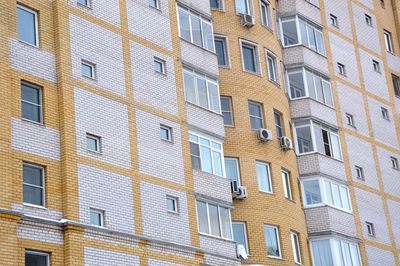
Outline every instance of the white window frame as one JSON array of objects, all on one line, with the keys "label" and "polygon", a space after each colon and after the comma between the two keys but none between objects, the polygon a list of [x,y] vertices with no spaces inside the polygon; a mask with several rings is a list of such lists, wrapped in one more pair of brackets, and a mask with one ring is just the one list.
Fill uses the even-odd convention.
[{"label": "white window frame", "polygon": [[[271,30],[272,30],[273,26],[272,24],[273,18],[271,6],[270,2],[265,0],[260,0],[260,12],[261,24],[267,28]],[[266,13],[267,17],[265,18],[263,17],[263,11],[262,13],[263,5],[266,10]],[[264,19],[266,20],[265,22]]]},{"label": "white window frame", "polygon": [[[259,56],[259,49],[258,44],[246,40],[240,39],[239,38],[240,50],[241,54],[242,68],[243,72],[262,76],[261,64]],[[243,51],[243,46],[247,46],[245,47],[250,48],[254,51],[253,56],[254,56],[255,72],[254,72],[250,70],[246,70],[245,65],[245,63]]]},{"label": "white window frame", "polygon": [[[239,163],[239,158],[235,157],[224,157],[224,163],[225,165],[225,161],[228,160],[235,161],[236,163],[236,170],[238,174],[238,178],[237,183],[238,181],[238,186],[241,186],[240,168]],[[230,179],[231,181],[235,181],[230,178],[231,177],[226,176],[226,178]],[[226,172],[226,168],[225,166],[225,170]]]},{"label": "white window frame", "polygon": [[237,15],[238,15],[242,14],[238,12],[238,7],[237,9],[238,3],[237,5],[238,1],[245,1],[246,8],[248,12],[245,14],[250,15],[252,15],[253,17],[254,13],[253,0],[235,0],[235,11]]},{"label": "white window frame", "polygon": [[[98,79],[97,78],[96,64],[92,63],[92,62],[82,59],[81,62],[81,76],[87,78],[94,80]],[[91,68],[92,76],[88,76],[83,73],[83,66],[87,66],[87,67]]]},{"label": "white window frame", "polygon": [[[270,163],[262,161],[258,161],[257,159],[256,164],[256,174],[257,178],[258,188],[259,191],[265,193],[272,194],[274,193],[273,188],[271,174],[272,176],[270,165]],[[260,187],[259,178],[257,174],[257,165],[263,165],[261,166],[266,167],[268,176],[268,180],[267,180],[270,186],[270,191],[265,190]]]},{"label": "white window frame", "polygon": [[225,100],[226,98],[229,103],[229,111],[223,110],[222,109],[222,103],[221,106],[221,114],[223,115],[225,113],[230,113],[231,115],[231,124],[224,124],[224,126],[229,127],[234,127],[234,116],[233,112],[232,97],[228,96],[220,96],[220,99],[224,98]]},{"label": "white window frame", "polygon": [[381,107],[381,110],[382,118],[388,121],[390,121],[390,119],[389,110],[387,108],[383,107]]},{"label": "white window frame", "polygon": [[[291,236],[291,239],[293,251],[294,260],[296,264],[302,265],[302,258],[300,242],[300,234],[296,232],[292,231],[290,232]],[[297,253],[298,251],[299,258],[297,258]],[[294,237],[295,235],[296,237],[296,238]]]},{"label": "white window frame", "polygon": [[[39,34],[38,15],[38,12],[32,9],[22,5],[18,4],[17,3],[17,8],[21,9],[34,15],[34,20],[35,26],[34,24],[35,36],[36,44],[29,43],[19,39],[19,35],[18,37],[18,40],[23,43],[37,47],[41,46],[40,45]],[[17,25],[18,23],[18,16],[17,18]]]},{"label": "white window frame", "polygon": [[346,120],[346,124],[354,128],[355,128],[354,117],[353,115],[349,113],[345,113]]},{"label": "white window frame", "polygon": [[329,15],[330,25],[335,26],[333,27],[339,28],[338,20],[337,16],[333,15],[335,14],[330,13]]},{"label": "white window frame", "polygon": [[[233,240],[233,231],[232,227],[231,210],[232,209],[227,206],[201,199],[196,199],[196,219],[198,226],[198,230],[199,234],[217,238],[229,240]],[[206,204],[207,209],[208,229],[209,233],[200,232],[198,216],[197,202],[199,201]],[[217,206],[218,211],[219,229],[221,236],[216,236],[211,234],[211,225],[209,211],[209,204],[216,206]],[[228,210],[229,211],[230,231],[231,238],[226,238],[222,236],[222,228],[221,221],[220,208],[224,208]]]},{"label": "white window frame", "polygon": [[373,66],[374,71],[381,74],[381,71],[380,62],[375,60],[372,60]]},{"label": "white window frame", "polygon": [[[268,76],[269,80],[277,84],[279,84],[279,73],[278,68],[277,57],[275,54],[268,50],[265,50],[266,55],[267,69]],[[271,59],[272,63],[272,71],[271,71],[269,63]]]},{"label": "white window frame", "polygon": [[[172,127],[166,126],[168,125],[160,124],[160,136],[161,140],[169,142],[173,142],[173,134],[172,130],[173,131]],[[167,131],[167,139],[161,137],[161,130],[163,130]]]},{"label": "white window frame", "polygon": [[400,170],[400,168],[399,164],[398,159],[392,156],[389,158],[391,158],[391,162],[392,166],[393,169]]},{"label": "white window frame", "polygon": [[22,180],[23,184],[22,188],[25,185],[42,189],[42,199],[43,203],[42,205],[38,205],[31,203],[23,202],[23,205],[41,208],[46,208],[46,184],[45,171],[45,167],[43,166],[38,165],[26,162],[23,162],[22,166],[26,165],[27,166],[34,168],[40,169],[41,171],[41,177],[43,186],[42,187],[37,185],[26,183],[24,182],[23,173],[22,174]]},{"label": "white window frame", "polygon": [[[210,174],[217,175],[214,171],[214,164],[215,164],[213,156],[212,157],[213,152],[216,152],[220,153],[221,159],[222,177],[226,177],[226,174],[224,160],[223,146],[221,142],[217,140],[201,134],[191,131],[189,131],[189,136],[192,135],[198,138],[198,142],[192,141],[189,137],[189,142],[195,143],[195,144],[199,145],[200,161],[201,163],[201,151],[200,147],[203,146],[209,148],[211,152],[211,161],[212,173],[208,173]],[[206,145],[200,143],[199,138],[202,138],[207,140],[210,142],[210,146],[206,146]],[[221,149],[219,150],[211,145],[212,142],[216,143],[220,145]],[[203,171],[202,169],[198,169],[196,170]],[[190,152],[191,156],[193,155]]]},{"label": "white window frame", "polygon": [[[179,212],[179,208],[178,197],[173,196],[169,195],[166,195],[166,206],[167,210],[169,213],[173,213],[178,214]],[[172,210],[168,209],[168,200],[172,201],[173,202],[174,210]]]},{"label": "white window frame", "polygon": [[91,220],[90,223],[92,226],[101,227],[105,227],[104,213],[106,213],[102,210],[96,209],[94,208],[90,208],[90,218],[92,213],[98,214],[100,217],[100,225],[96,225],[91,223]]},{"label": "white window frame", "polygon": [[392,73],[391,75],[392,79],[392,84],[394,89],[394,93],[396,97],[400,98],[400,77]]},{"label": "white window frame", "polygon": [[[25,250],[25,257],[27,253],[28,254],[40,256],[42,256],[46,257],[46,266],[50,266],[50,254],[46,252],[35,251],[31,250]],[[25,258],[24,259],[25,261]]]},{"label": "white window frame", "polygon": [[390,32],[386,30],[384,30],[384,37],[386,49],[387,52],[394,54],[393,41],[391,32]]},{"label": "white window frame", "polygon": [[232,221],[232,238],[234,238],[233,235],[233,226],[234,224],[241,225],[242,225],[244,230],[245,244],[246,244],[245,248],[248,255],[250,254],[249,244],[248,243],[247,226],[245,222],[237,221]]},{"label": "white window frame", "polygon": [[[224,65],[217,65],[220,67],[229,68],[230,66],[230,56],[229,45],[228,38],[225,36],[215,34],[214,37],[214,42],[215,42],[216,39],[220,40],[224,43],[225,53],[225,58],[226,64]],[[216,48],[215,43],[214,46],[215,52],[216,50]]]},{"label": "white window frame", "polygon": [[367,232],[367,235],[371,237],[375,237],[376,235],[375,236],[375,231],[374,224],[370,222],[366,221],[365,223]]},{"label": "white window frame", "polygon": [[284,194],[285,198],[289,199],[289,200],[293,201],[292,185],[290,172],[288,170],[282,169],[281,168],[282,183],[283,181],[284,190]]},{"label": "white window frame", "polygon": [[[251,124],[251,120],[252,116],[254,118],[261,119],[261,127],[262,129],[265,125],[264,118],[264,108],[262,103],[257,102],[249,100],[248,101],[248,108],[249,112],[250,126],[252,130],[258,130],[258,128],[253,128]],[[250,104],[253,104],[259,106],[260,108],[261,117],[256,116],[251,114],[250,109]]]},{"label": "white window frame", "polygon": [[[265,243],[267,250],[267,256],[270,258],[282,259],[282,250],[280,242],[280,237],[279,230],[278,226],[266,224],[264,224],[264,231]],[[279,255],[281,256],[277,256],[269,255],[268,252],[267,240],[265,232],[265,228],[271,228],[275,230],[277,241],[278,248],[279,250]]]},{"label": "white window frame", "polygon": [[355,169],[356,177],[358,180],[363,180],[363,181],[365,180],[364,169],[362,167],[355,165]]},{"label": "white window frame", "polygon": [[156,69],[154,65],[153,68],[154,66],[154,71],[157,73],[161,74],[166,75],[167,71],[166,66],[166,61],[157,57],[154,57],[153,63],[157,63],[161,65],[161,72]]},{"label": "white window frame", "polygon": [[87,3],[86,4],[82,3],[78,0],[77,3],[80,7],[81,6],[88,8],[92,8],[92,0],[83,0]]},{"label": "white window frame", "polygon": [[[101,137],[87,132],[86,135],[85,139],[86,141],[86,150],[91,152],[100,153],[101,153]],[[94,150],[88,148],[87,143],[87,139],[95,140],[96,145],[96,149]]]},{"label": "white window frame", "polygon": [[[44,124],[43,105],[43,88],[37,85],[23,81],[20,83],[21,91],[21,119],[27,121],[34,123],[37,123],[42,125]],[[39,107],[39,113],[40,111],[39,117],[40,121],[36,121],[28,119],[23,117],[23,108],[22,103],[24,102],[31,105],[33,105]],[[38,90],[39,94],[39,101],[38,105],[37,103],[30,102],[22,98],[22,86],[25,86]]]},{"label": "white window frame", "polygon": [[[318,177],[314,177],[312,178],[308,178],[301,181],[301,187],[302,195],[304,195],[303,200],[303,205],[305,209],[325,206],[329,206],[333,208],[341,210],[348,213],[352,213],[353,212],[351,200],[349,191],[348,186],[335,181],[330,180],[330,179]],[[324,181],[328,182],[331,184],[331,188],[332,188],[332,184],[338,185],[339,187],[340,201],[343,202],[343,198],[341,195],[340,187],[345,188],[346,190],[348,201],[350,207],[350,211],[337,205],[336,206],[335,198],[332,194],[332,198],[334,203],[333,205],[328,202],[326,192],[325,183]],[[320,190],[321,199],[321,203],[311,204],[307,204],[306,194],[305,191],[304,186],[304,182],[309,181],[315,181],[317,180],[318,181]]]}]

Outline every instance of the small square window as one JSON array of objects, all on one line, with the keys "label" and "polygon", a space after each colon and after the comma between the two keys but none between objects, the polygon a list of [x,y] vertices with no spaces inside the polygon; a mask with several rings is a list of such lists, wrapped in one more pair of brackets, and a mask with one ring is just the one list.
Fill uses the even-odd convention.
[{"label": "small square window", "polygon": [[386,120],[390,120],[390,118],[388,109],[381,107],[381,109],[382,117]]},{"label": "small square window", "polygon": [[355,127],[354,123],[354,119],[353,115],[349,114],[350,113],[346,113],[346,124],[351,126],[354,127]]},{"label": "small square window", "polygon": [[50,254],[42,252],[26,250],[25,253],[25,266],[49,266],[50,264],[49,260],[50,260],[49,255]]},{"label": "small square window", "polygon": [[375,233],[374,224],[369,222],[366,222],[366,226],[367,232],[368,235],[374,237],[375,235]]},{"label": "small square window", "polygon": [[345,65],[340,63],[337,63],[337,70],[339,74],[345,76],[346,74]]},{"label": "small square window", "polygon": [[269,80],[279,83],[278,73],[277,68],[277,60],[275,55],[269,52],[267,52],[267,64],[268,74]]},{"label": "small square window", "polygon": [[384,30],[384,36],[385,44],[387,52],[391,53],[395,53],[394,52],[392,37],[391,32],[390,32],[386,30]]},{"label": "small square window", "polygon": [[83,6],[88,7],[90,8],[92,3],[92,1],[90,0],[78,0],[77,2],[78,4]]},{"label": "small square window", "polygon": [[172,142],[172,128],[161,124],[160,127],[160,138],[163,140],[167,141]]},{"label": "small square window", "polygon": [[99,152],[101,151],[100,147],[101,141],[101,137],[97,136],[87,133],[86,136],[86,146],[87,150],[95,152]]},{"label": "small square window", "polygon": [[166,205],[167,209],[169,212],[178,213],[178,199],[175,197],[167,195],[166,198]]},{"label": "small square window", "polygon": [[232,101],[231,97],[225,96],[221,96],[220,98],[221,106],[221,110],[223,117],[224,125],[227,126],[234,126],[233,115],[232,105]]},{"label": "small square window", "polygon": [[95,76],[95,64],[91,63],[87,61],[82,60],[81,64],[82,70],[82,76],[93,79],[97,78]]},{"label": "small square window", "polygon": [[378,61],[374,60],[372,60],[373,64],[374,71],[380,73],[381,73],[380,67],[380,63]]},{"label": "small square window", "polygon": [[337,27],[338,27],[338,20],[336,16],[332,14],[330,14],[330,22],[332,26]]},{"label": "small square window", "polygon": [[356,178],[361,180],[365,180],[363,168],[359,166],[355,166],[356,176]]},{"label": "small square window", "polygon": [[90,209],[90,224],[93,225],[103,227],[104,225],[104,211],[94,209]]},{"label": "small square window", "polygon": [[400,169],[399,166],[398,159],[394,157],[391,157],[391,163],[393,168],[398,170]]},{"label": "small square window", "polygon": [[365,15],[365,20],[367,25],[372,26],[373,25],[372,22],[372,17],[370,15],[366,14]]},{"label": "small square window", "polygon": [[154,70],[159,73],[164,74],[166,74],[166,66],[165,68],[166,63],[165,61],[158,58],[154,58]]},{"label": "small square window", "polygon": [[160,5],[159,0],[149,0],[149,6],[156,9],[160,9]]}]

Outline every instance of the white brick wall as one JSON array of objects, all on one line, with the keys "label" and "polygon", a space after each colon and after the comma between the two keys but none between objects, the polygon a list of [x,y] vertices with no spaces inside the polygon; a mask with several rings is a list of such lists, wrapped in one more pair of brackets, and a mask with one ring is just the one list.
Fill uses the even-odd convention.
[{"label": "white brick wall", "polygon": [[369,8],[372,9],[374,9],[374,1],[372,0],[359,0],[357,1],[363,4]]},{"label": "white brick wall", "polygon": [[[236,261],[223,258],[205,254],[204,259],[206,263],[204,266],[212,265],[213,266],[228,266],[226,265],[233,266],[237,266],[242,265],[240,261],[238,260],[236,260]],[[203,264],[200,264],[200,266],[203,266]]]},{"label": "white brick wall", "polygon": [[[137,109],[136,113],[138,153],[139,167],[140,172],[155,176],[169,181],[181,184],[185,184],[184,167],[183,162],[181,132],[180,125],[174,122],[156,116]],[[172,128],[173,142],[161,140],[160,135],[160,124],[168,126]]]},{"label": "white brick wall", "polygon": [[233,259],[236,259],[236,243],[233,241],[226,240],[220,239],[213,237],[201,235],[199,235],[200,241],[200,248],[213,253],[229,257]]},{"label": "white brick wall", "polygon": [[396,72],[400,72],[400,57],[392,54],[388,52],[385,54],[387,55],[387,59],[389,67],[395,71]]},{"label": "white brick wall", "polygon": [[400,153],[396,154],[393,153],[389,151],[378,147],[377,150],[380,167],[382,175],[382,179],[384,187],[385,192],[386,192],[395,196],[400,197],[400,181],[399,183],[400,172],[399,170],[393,169],[392,164],[390,158],[392,156],[396,158],[400,161]]},{"label": "white brick wall", "polygon": [[[359,49],[360,54],[361,66],[365,84],[365,89],[369,92],[387,100],[389,100],[388,83],[387,85],[383,61],[375,57],[361,49]],[[381,73],[375,72],[372,59],[380,63],[380,69]]]},{"label": "white brick wall", "polygon": [[[348,0],[334,0],[336,1],[329,0],[325,0],[325,9],[327,21],[327,25],[332,29],[333,29],[350,38],[352,38],[352,32],[351,23],[350,19],[349,12]],[[338,28],[331,25],[329,20],[330,14],[332,14],[336,16],[338,20]]]},{"label": "white brick wall", "polygon": [[[121,36],[110,31],[102,27],[90,22],[71,14],[70,19],[71,56],[73,77],[105,90],[121,95],[125,95],[125,86],[124,65],[122,49],[122,41]],[[82,76],[81,61],[83,59],[95,64],[96,81]]]},{"label": "white brick wall", "polygon": [[194,188],[195,192],[204,195],[214,198],[219,199],[226,202],[232,202],[232,197],[230,183],[230,179],[218,176],[213,175],[208,173],[197,170],[193,170]]},{"label": "white brick wall", "polygon": [[[217,58],[215,54],[207,50],[197,46],[185,40],[181,39],[181,60],[185,63],[196,68],[197,69],[202,70],[217,76],[219,73]],[[259,46],[259,53],[261,53],[263,48]]]},{"label": "white brick wall", "polygon": [[[358,86],[360,85],[359,74],[358,76],[359,71],[358,70],[356,58],[355,49],[352,43],[348,42],[347,41],[332,33],[329,33],[330,47],[331,45],[332,63],[334,64],[335,74],[340,77]],[[337,66],[337,62],[345,65],[346,71],[346,77],[342,76],[343,75],[338,74]]]},{"label": "white brick wall", "polygon": [[139,242],[140,240],[136,238],[134,240],[132,237],[115,234],[111,234],[107,232],[100,231],[98,230],[86,229],[84,233],[84,238],[105,242],[112,244],[116,244],[120,246],[137,247],[139,246]]},{"label": "white brick wall", "polygon": [[[141,203],[143,227],[143,231],[144,235],[163,240],[185,245],[191,245],[189,222],[188,213],[187,198],[185,193],[159,186],[144,182],[141,182]],[[178,198],[178,205],[179,212],[178,214],[169,212],[166,207],[166,196],[168,195]]]},{"label": "white brick wall", "polygon": [[302,175],[319,174],[323,174],[337,178],[342,180],[347,181],[347,178],[345,174],[345,168],[343,162],[339,161],[323,155],[316,153],[312,153],[314,154],[302,155],[297,157],[298,161],[299,174]]},{"label": "white brick wall", "polygon": [[190,128],[198,131],[202,131],[206,134],[214,135],[219,138],[223,139],[225,135],[225,131],[223,123],[223,116],[219,114],[210,111],[187,102],[186,104],[187,118],[188,123]]},{"label": "white brick wall", "polygon": [[33,123],[28,122],[13,118],[11,122],[12,124],[12,147],[17,150],[45,157],[51,159],[56,160],[60,160],[60,138],[58,130],[47,127]]},{"label": "white brick wall", "polygon": [[291,118],[293,119],[297,118],[312,117],[318,118],[330,124],[337,126],[337,121],[336,114],[336,110],[310,98],[307,99],[297,99],[290,101]]},{"label": "white brick wall", "polygon": [[308,66],[325,75],[329,76],[329,72],[328,63],[326,57],[325,57],[302,45],[298,45],[293,47],[287,48],[284,49],[284,63],[287,68],[291,68],[297,66],[304,66],[302,65]]},{"label": "white brick wall", "polygon": [[169,262],[158,260],[153,259],[149,259],[148,262],[148,266],[184,266],[181,264],[171,263]]},{"label": "white brick wall", "polygon": [[[372,147],[370,143],[356,137],[346,134],[345,138],[346,138],[347,147],[349,159],[352,175],[352,180],[359,183],[362,183],[375,189],[379,190],[379,186],[375,162],[374,160]],[[362,167],[365,177],[365,181],[362,181],[356,177],[355,165]]]},{"label": "white brick wall", "polygon": [[9,39],[10,59],[10,63],[11,67],[19,71],[27,73],[37,77],[51,82],[57,82],[56,71],[56,65],[55,58],[54,54],[44,51],[39,48],[26,44],[14,39]]},{"label": "white brick wall", "polygon": [[394,239],[397,247],[400,247],[400,218],[399,220],[400,214],[400,203],[391,200],[387,200],[390,217],[391,219],[392,231],[394,235]]},{"label": "white brick wall", "polygon": [[[356,203],[358,208],[360,220],[363,232],[364,237],[369,240],[378,242],[384,244],[390,245],[391,244],[384,211],[383,203],[381,197],[375,194],[356,188],[355,189]],[[370,222],[374,224],[374,226],[376,237],[370,237],[367,233],[366,222]]]},{"label": "white brick wall", "polygon": [[119,0],[96,1],[92,1],[92,5],[90,9],[81,5],[77,4],[77,0],[69,0],[69,4],[78,8],[86,13],[103,20],[116,26],[120,26],[120,17]]},{"label": "white brick wall", "polygon": [[17,232],[19,238],[24,239],[30,240],[50,243],[57,244],[63,244],[63,233],[60,228],[56,226],[33,222],[26,222],[18,223]]},{"label": "white brick wall", "polygon": [[210,3],[210,1],[208,0],[178,0],[177,2],[183,3],[186,6],[203,13],[203,14],[207,14],[211,16]]},{"label": "white brick wall", "polygon": [[[357,38],[358,43],[371,50],[377,53],[381,53],[381,49],[378,34],[376,17],[366,9],[354,3],[352,5],[355,26],[356,30]],[[365,14],[371,16],[372,20],[372,26],[369,26],[366,22],[365,18]]]},{"label": "white brick wall", "polygon": [[124,253],[114,252],[96,248],[88,247],[84,247],[84,265],[87,266],[106,266],[104,265],[111,266],[140,266],[140,261],[139,257]]},{"label": "white brick wall", "polygon": [[[306,17],[310,20],[315,22],[319,24],[321,24],[321,19],[320,12],[319,8],[306,1],[302,0],[287,0],[283,1],[278,1],[279,7],[278,5],[279,14],[280,16],[295,15],[296,13],[300,13],[301,15]],[[255,5],[258,4],[258,1],[253,1]]]},{"label": "white brick wall", "polygon": [[385,265],[390,266],[395,265],[395,261],[394,256],[392,252],[375,247],[368,245],[365,246],[368,262],[368,266],[381,266]]},{"label": "white brick wall", "polygon": [[[119,166],[129,168],[131,164],[130,141],[129,137],[128,110],[127,106],[81,89],[75,88],[74,94],[75,100],[75,113],[77,152],[80,155],[86,156],[97,159],[101,161]],[[101,153],[90,152],[86,148],[86,132],[101,137]]]},{"label": "white brick wall", "polygon": [[[391,108],[388,106],[375,100],[375,99],[368,97],[368,102],[373,131],[375,139],[379,141],[392,146],[398,148],[398,143],[396,130],[394,122],[394,115]],[[382,114],[381,107],[388,109],[389,113],[390,121],[383,118]]]},{"label": "white brick wall", "polygon": [[[176,115],[178,114],[178,110],[174,63],[173,58],[131,41],[130,44],[131,50],[132,72],[134,87],[134,97],[136,101],[146,104],[168,113]],[[155,72],[154,67],[154,57],[158,57],[166,62],[166,75]]]},{"label": "white brick wall", "polygon": [[119,175],[111,172],[107,172],[100,169],[95,168],[80,164],[78,167],[78,180],[79,202],[79,214],[81,222],[90,224],[90,208],[104,211],[105,227],[110,229],[127,232],[134,232],[133,194],[132,189],[132,177]]},{"label": "white brick wall", "polygon": [[127,3],[128,23],[129,31],[135,35],[152,42],[171,51],[172,47],[170,22],[169,7],[169,0],[160,0],[160,11],[150,7],[148,0],[128,0]]},{"label": "white brick wall", "polygon": [[343,121],[346,121],[346,113],[353,115],[356,129],[344,123],[344,126],[348,129],[354,130],[357,132],[366,136],[369,136],[368,122],[366,113],[362,94],[351,88],[339,82],[336,82],[337,91],[338,95],[341,112],[341,114]]}]

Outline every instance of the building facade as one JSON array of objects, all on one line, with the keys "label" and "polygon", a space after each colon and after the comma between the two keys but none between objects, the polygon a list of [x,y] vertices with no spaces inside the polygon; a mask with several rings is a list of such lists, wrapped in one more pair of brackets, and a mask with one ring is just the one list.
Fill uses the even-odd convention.
[{"label": "building facade", "polygon": [[0,197],[0,265],[149,265],[153,266],[210,265],[312,265],[317,266],[400,265],[400,74],[400,4],[395,0],[129,0],[2,0],[0,12],[1,94],[0,167],[3,173]]}]

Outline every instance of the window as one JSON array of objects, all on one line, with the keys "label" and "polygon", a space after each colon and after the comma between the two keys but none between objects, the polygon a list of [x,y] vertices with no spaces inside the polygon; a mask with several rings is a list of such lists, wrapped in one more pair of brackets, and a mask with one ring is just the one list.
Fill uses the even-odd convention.
[{"label": "window", "polygon": [[299,122],[295,124],[295,130],[297,150],[298,154],[313,152],[317,152],[322,154],[333,158],[338,160],[342,160],[341,148],[340,145],[339,136],[336,130],[332,130],[313,121],[306,121],[304,122]]},{"label": "window", "polygon": [[283,45],[286,47],[288,46],[299,45],[301,44],[316,52],[320,54],[325,55],[325,50],[322,29],[304,20],[297,17],[291,17],[287,18],[283,18],[281,21]]},{"label": "window", "polygon": [[226,96],[222,96],[220,97],[221,101],[221,110],[223,117],[225,127],[226,126],[232,126],[234,125],[233,120],[232,101],[231,97]]},{"label": "window", "polygon": [[163,60],[155,57],[154,60],[154,70],[159,73],[164,74],[166,74],[166,62]]},{"label": "window", "polygon": [[305,0],[312,4],[316,6],[319,6],[318,0]]},{"label": "window", "polygon": [[199,169],[199,170],[220,176],[224,176],[224,169],[222,160],[223,158],[222,148],[222,144],[213,140],[190,133],[189,135],[190,147],[192,166],[193,169]]},{"label": "window", "polygon": [[366,222],[366,226],[367,234],[370,236],[375,237],[375,233],[374,224],[369,222]]},{"label": "window", "polygon": [[42,98],[42,88],[22,81],[21,86],[21,102],[22,114],[22,118],[27,120],[39,123],[43,123]]},{"label": "window", "polygon": [[24,42],[35,46],[39,46],[38,22],[38,13],[35,11],[26,7],[17,4],[18,33],[19,39],[19,40]]},{"label": "window", "polygon": [[233,236],[234,241],[238,244],[240,244],[244,246],[246,250],[247,254],[249,254],[249,250],[247,237],[246,224],[243,222],[232,222]]},{"label": "window", "polygon": [[392,79],[394,90],[395,96],[400,97],[400,78],[397,76],[393,74],[392,75]]},{"label": "window", "polygon": [[45,206],[45,185],[44,168],[40,166],[24,163],[23,166],[23,203],[30,204],[38,206]]},{"label": "window", "polygon": [[249,108],[251,127],[253,129],[258,129],[263,128],[263,109],[261,104],[259,103],[249,101],[248,106],[249,104]]},{"label": "window", "polygon": [[290,173],[288,171],[284,170],[281,171],[283,185],[284,187],[284,194],[287,199],[292,200],[293,200],[292,190],[291,188],[291,184]]},{"label": "window", "polygon": [[237,158],[233,158],[225,157],[225,161],[226,177],[230,179],[232,181],[236,181],[240,187],[240,180],[239,165],[238,160]]},{"label": "window", "polygon": [[378,61],[374,60],[372,60],[373,64],[374,71],[380,73],[381,73],[380,67],[380,63]]},{"label": "window", "polygon": [[353,115],[352,115],[348,113],[346,113],[346,124],[350,126],[355,127],[354,120],[354,119]]},{"label": "window", "polygon": [[83,6],[88,7],[90,8],[92,4],[91,2],[93,1],[89,0],[78,0],[77,2],[78,4]]},{"label": "window", "polygon": [[160,9],[160,5],[159,0],[149,0],[149,6],[156,9]]},{"label": "window", "polygon": [[384,0],[380,0],[381,6],[383,8],[385,8],[385,1]]},{"label": "window", "polygon": [[199,232],[203,234],[209,235],[226,239],[232,239],[230,209],[219,205],[197,200],[197,212]]},{"label": "window", "polygon": [[252,15],[253,13],[252,0],[236,0],[236,13],[239,14],[245,14]]},{"label": "window", "polygon": [[312,72],[304,68],[299,69],[292,69],[287,72],[289,86],[290,98],[293,99],[307,97],[309,97],[323,104],[333,107],[333,99],[330,82],[322,76],[315,72]]},{"label": "window", "polygon": [[253,44],[248,42],[241,41],[240,40],[241,44],[242,62],[244,71],[257,74],[260,74],[259,61],[258,52],[258,48],[257,46]]},{"label": "window", "polygon": [[184,72],[184,81],[186,101],[207,109],[214,112],[219,113],[221,112],[220,107],[220,101],[218,84],[216,80],[207,77],[207,76],[189,69],[185,67]]},{"label": "window", "polygon": [[220,66],[225,66],[225,67],[229,66],[228,59],[227,40],[225,37],[215,37],[214,40],[215,44],[215,48],[217,56],[218,64]]},{"label": "window", "polygon": [[398,159],[394,157],[389,158],[391,159],[392,168],[395,169],[399,170],[400,169],[399,166]]},{"label": "window", "polygon": [[372,17],[370,15],[366,14],[365,15],[365,20],[367,25],[372,26],[373,25],[372,22]]},{"label": "window", "polygon": [[394,53],[392,38],[392,36],[390,32],[386,30],[384,30],[384,34],[385,44],[387,52]]},{"label": "window", "polygon": [[355,166],[356,178],[361,180],[365,180],[363,168],[359,166]]},{"label": "window", "polygon": [[381,107],[381,111],[382,117],[386,120],[390,120],[389,112],[388,109],[387,109],[383,107]]},{"label": "window", "polygon": [[271,179],[270,172],[270,167],[268,163],[260,162],[256,162],[256,170],[258,182],[259,191],[270,193],[272,193]]},{"label": "window", "polygon": [[172,142],[172,128],[161,124],[160,127],[160,138],[163,140],[167,141]]},{"label": "window", "polygon": [[101,147],[100,149],[101,141],[101,137],[97,136],[92,134],[86,133],[86,146],[87,150],[95,152],[101,152]]},{"label": "window", "polygon": [[346,72],[345,65],[341,63],[338,62],[337,65],[337,72],[341,75],[346,76]]},{"label": "window", "polygon": [[214,53],[214,41],[213,34],[212,25],[210,20],[181,6],[178,6],[180,35],[180,37],[196,45],[204,48]]},{"label": "window", "polygon": [[349,212],[353,211],[352,210],[347,186],[339,183],[334,182],[328,179],[322,178],[317,179],[313,179],[302,181],[303,191],[304,196],[305,194],[304,203],[305,207],[315,207],[323,205],[328,205]]},{"label": "window", "polygon": [[264,225],[264,234],[266,242],[267,253],[269,257],[281,258],[281,253],[279,239],[279,235],[278,228],[275,226],[268,225]]},{"label": "window", "polygon": [[97,78],[96,77],[95,68],[96,68],[94,64],[87,61],[82,60],[81,65],[82,69],[82,76],[93,79]]},{"label": "window", "polygon": [[262,25],[267,27],[271,29],[272,27],[272,20],[270,4],[266,1],[261,0],[260,2],[261,4],[261,19]]},{"label": "window", "polygon": [[223,8],[223,0],[210,0],[210,5],[211,9],[222,10],[223,10],[224,6]]},{"label": "window", "polygon": [[336,16],[332,14],[330,14],[330,24],[335,27],[338,27],[338,20]]},{"label": "window", "polygon": [[34,251],[26,250],[25,253],[25,266],[48,266],[50,265],[49,258],[50,257],[48,253]]},{"label": "window", "polygon": [[269,52],[267,52],[267,62],[268,74],[269,80],[279,83],[278,77],[277,66],[277,60],[275,55]]},{"label": "window", "polygon": [[291,238],[293,250],[294,255],[294,259],[295,263],[301,264],[302,262],[300,246],[299,239],[299,234],[295,232],[291,232]]},{"label": "window", "polygon": [[93,225],[103,227],[104,225],[104,211],[94,209],[90,209],[90,224]]},{"label": "window", "polygon": [[274,117],[276,132],[278,138],[280,138],[284,136],[283,126],[282,117],[282,113],[276,110],[274,110]]},{"label": "window", "polygon": [[311,248],[313,264],[315,266],[332,266],[336,265],[351,266],[361,266],[361,261],[358,246],[356,243],[349,242],[345,240],[337,238],[328,238],[324,239],[319,239],[311,240]]},{"label": "window", "polygon": [[168,211],[174,213],[178,213],[178,199],[175,197],[167,195],[166,198],[166,206]]}]

